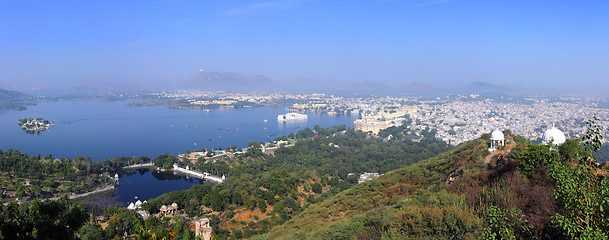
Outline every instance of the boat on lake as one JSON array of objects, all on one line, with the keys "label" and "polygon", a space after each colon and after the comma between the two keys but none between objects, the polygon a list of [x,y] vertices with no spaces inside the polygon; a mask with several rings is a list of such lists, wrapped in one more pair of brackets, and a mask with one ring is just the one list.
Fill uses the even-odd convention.
[{"label": "boat on lake", "polygon": [[284,121],[294,121],[303,120],[307,120],[308,116],[305,114],[295,113],[291,112],[293,113],[288,113],[284,115],[278,115],[277,120],[281,122]]}]

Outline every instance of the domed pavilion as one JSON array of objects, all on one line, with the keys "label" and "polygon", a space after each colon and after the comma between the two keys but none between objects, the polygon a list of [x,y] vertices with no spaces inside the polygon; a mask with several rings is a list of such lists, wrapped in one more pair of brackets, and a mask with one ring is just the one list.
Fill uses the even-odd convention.
[{"label": "domed pavilion", "polygon": [[490,141],[491,147],[490,145],[489,151],[493,151],[497,150],[499,146],[504,146],[505,144],[505,138],[504,134],[500,131],[498,130],[494,130],[491,134]]},{"label": "domed pavilion", "polygon": [[551,143],[555,145],[559,145],[563,144],[566,140],[564,133],[560,130],[553,126],[551,128],[547,129],[544,133],[542,137],[542,142],[543,144],[547,144]]}]

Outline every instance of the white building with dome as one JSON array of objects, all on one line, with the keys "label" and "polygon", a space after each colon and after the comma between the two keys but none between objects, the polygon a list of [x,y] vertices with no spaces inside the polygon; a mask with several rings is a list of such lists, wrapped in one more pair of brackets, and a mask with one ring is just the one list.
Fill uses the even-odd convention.
[{"label": "white building with dome", "polygon": [[490,145],[489,151],[493,151],[497,150],[499,146],[504,146],[505,144],[505,138],[504,134],[500,131],[498,130],[494,130],[491,134],[490,141],[491,147]]},{"label": "white building with dome", "polygon": [[551,128],[547,129],[544,133],[542,137],[542,142],[543,144],[547,144],[551,143],[555,145],[559,145],[563,144],[566,140],[564,133],[560,130],[553,126]]}]

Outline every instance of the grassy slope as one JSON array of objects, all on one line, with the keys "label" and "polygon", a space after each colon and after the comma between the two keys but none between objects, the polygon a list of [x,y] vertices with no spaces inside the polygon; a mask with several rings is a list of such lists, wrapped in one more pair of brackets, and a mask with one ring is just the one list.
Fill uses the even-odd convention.
[{"label": "grassy slope", "polygon": [[[486,141],[479,139],[461,145],[451,151],[413,165],[386,173],[377,179],[358,185],[320,203],[311,206],[299,215],[255,239],[327,239],[384,238],[402,239],[412,237],[428,237],[457,236],[457,238],[475,238],[480,231],[481,221],[465,204],[462,196],[444,190],[449,185],[445,182],[452,173],[460,173],[467,175],[477,173],[484,169],[483,159],[488,154]],[[450,225],[453,229],[440,229]],[[445,221],[452,221],[449,225]],[[407,233],[414,234],[409,237]]]}]

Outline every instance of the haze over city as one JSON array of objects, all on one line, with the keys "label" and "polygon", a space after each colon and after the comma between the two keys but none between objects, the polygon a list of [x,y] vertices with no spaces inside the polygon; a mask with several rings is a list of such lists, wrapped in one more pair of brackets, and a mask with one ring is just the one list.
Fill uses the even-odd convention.
[{"label": "haze over city", "polygon": [[258,75],[264,84],[319,89],[330,87],[348,89],[377,84],[401,88],[418,83],[441,89],[460,87],[476,82],[484,82],[496,85],[564,93],[603,93],[609,85],[609,30],[609,1],[468,1],[458,0],[314,1],[278,0],[274,1],[64,1],[60,3],[44,1],[6,1],[0,7],[0,88],[36,93],[33,89],[60,89],[93,82],[111,83],[130,88],[180,88],[203,70],[221,73],[235,73],[249,76]]}]

